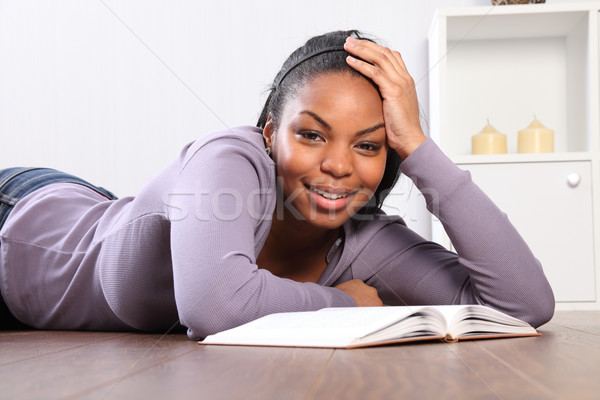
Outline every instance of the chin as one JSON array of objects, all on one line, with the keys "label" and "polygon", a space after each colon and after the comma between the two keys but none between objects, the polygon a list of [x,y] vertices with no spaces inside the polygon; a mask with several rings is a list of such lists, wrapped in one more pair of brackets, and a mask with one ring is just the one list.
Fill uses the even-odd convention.
[{"label": "chin", "polygon": [[322,220],[320,219],[313,220],[311,221],[306,221],[313,226],[323,229],[329,229],[327,230],[337,229],[341,227],[345,222],[349,220],[349,217],[344,219],[340,218],[336,218],[333,220],[327,218]]},{"label": "chin", "polygon": [[314,195],[305,201],[296,202],[286,206],[288,214],[300,221],[302,221],[311,227],[330,230],[339,228],[350,219],[362,207],[368,202],[369,197],[362,197],[357,198],[353,196],[349,197],[345,203],[343,200],[329,201],[323,201],[321,198],[316,200]]},{"label": "chin", "polygon": [[340,227],[350,219],[351,215],[347,212],[341,212],[331,213],[323,212],[316,215],[314,213],[310,216],[303,215],[304,221],[311,226],[323,229],[336,229]]}]

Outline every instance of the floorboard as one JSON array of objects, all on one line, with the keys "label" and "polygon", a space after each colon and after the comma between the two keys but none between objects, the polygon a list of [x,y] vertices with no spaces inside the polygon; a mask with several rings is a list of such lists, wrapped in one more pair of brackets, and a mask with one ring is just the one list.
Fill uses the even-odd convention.
[{"label": "floorboard", "polygon": [[[38,349],[27,345],[23,351],[18,351],[22,360],[15,360],[0,366],[0,387],[5,398],[22,399],[74,398],[95,389],[109,386],[136,372],[165,362],[186,353],[197,349],[197,345],[184,335],[170,335],[163,337],[159,335],[98,333],[82,332],[39,332]],[[0,335],[0,342],[4,348],[4,338]],[[28,335],[27,338],[36,337]],[[27,357],[28,352],[32,357]]]},{"label": "floorboard", "polygon": [[334,350],[228,346],[212,346],[196,345],[198,349],[181,357],[173,359],[137,374],[133,374],[126,379],[113,386],[102,388],[83,397],[89,399],[169,398],[244,399],[304,399]]},{"label": "floorboard", "polygon": [[517,399],[598,399],[600,385],[600,311],[558,311],[553,320],[541,328],[542,337],[466,341],[457,343],[429,342],[346,350],[230,346],[205,346],[188,339],[184,334],[154,335],[136,333],[29,331],[0,331],[0,399],[120,399],[127,398],[294,399],[331,398],[358,399],[403,398]]}]

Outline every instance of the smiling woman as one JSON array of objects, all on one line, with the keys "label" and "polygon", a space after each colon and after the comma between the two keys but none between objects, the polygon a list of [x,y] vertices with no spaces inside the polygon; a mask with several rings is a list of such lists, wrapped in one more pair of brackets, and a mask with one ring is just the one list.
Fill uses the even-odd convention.
[{"label": "smiling woman", "polygon": [[[370,201],[381,182],[386,165],[387,145],[383,121],[382,102],[378,92],[366,79],[347,72],[321,74],[308,80],[292,98],[288,99],[276,123],[272,114],[268,116],[263,133],[266,144],[276,164],[277,174],[284,199],[291,199],[284,210],[283,217],[273,219],[270,235],[259,257],[259,264],[279,275],[303,281],[318,281],[327,265],[325,257],[332,244],[329,239],[342,237],[344,233],[338,229]],[[280,241],[293,243],[306,254],[291,263],[286,253],[281,251],[282,245]]]},{"label": "smiling woman", "polygon": [[[274,312],[316,310],[324,307],[433,304],[486,304],[538,326],[552,318],[555,300],[540,265],[505,215],[472,183],[469,174],[457,168],[421,131],[415,87],[400,54],[363,37],[356,31],[337,31],[314,37],[288,57],[275,79],[257,125],[217,131],[185,146],[179,157],[150,181],[136,197],[115,199],[111,194],[80,179],[52,170],[21,168],[0,171],[0,291],[6,307],[0,303],[1,323],[14,319],[35,328],[163,331],[182,324],[191,338],[201,338]],[[400,217],[386,215],[379,209],[401,171],[412,179],[425,196],[428,208],[444,225],[458,253],[451,252],[409,230]]]},{"label": "smiling woman", "polygon": [[334,74],[324,74],[311,79],[294,98],[288,101],[280,117],[277,131],[270,115],[263,132],[266,143],[277,166],[277,174],[281,181],[284,197],[294,196],[294,201],[290,203],[297,215],[285,222],[310,221],[310,225],[321,226],[326,229],[338,228],[372,198],[382,179],[386,164],[387,146],[383,118],[381,100],[377,91],[364,79],[346,73]]}]

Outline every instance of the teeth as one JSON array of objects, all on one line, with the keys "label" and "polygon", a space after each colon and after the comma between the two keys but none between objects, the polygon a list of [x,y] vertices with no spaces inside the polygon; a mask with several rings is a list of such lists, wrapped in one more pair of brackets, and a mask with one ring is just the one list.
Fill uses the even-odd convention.
[{"label": "teeth", "polygon": [[311,187],[312,190],[324,197],[328,199],[333,200],[346,197],[349,195],[347,194],[334,194],[323,191],[318,189],[314,187]]}]

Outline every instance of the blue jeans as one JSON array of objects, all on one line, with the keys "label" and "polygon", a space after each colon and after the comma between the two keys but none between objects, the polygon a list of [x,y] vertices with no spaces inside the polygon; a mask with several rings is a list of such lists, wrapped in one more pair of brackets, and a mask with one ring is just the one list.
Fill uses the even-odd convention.
[{"label": "blue jeans", "polygon": [[[36,190],[53,183],[74,183],[82,185],[112,200],[117,199],[114,195],[105,189],[93,185],[82,179],[56,170],[45,168],[10,168],[8,169],[0,170],[0,229],[1,229],[14,206],[23,198],[27,195]],[[14,329],[24,327],[10,313],[0,294],[0,328]]]}]

